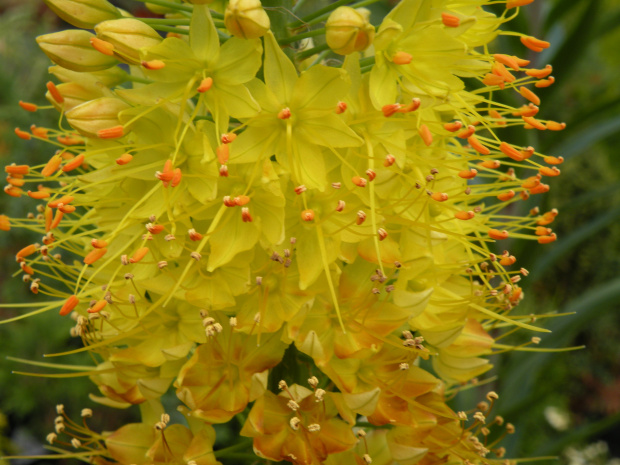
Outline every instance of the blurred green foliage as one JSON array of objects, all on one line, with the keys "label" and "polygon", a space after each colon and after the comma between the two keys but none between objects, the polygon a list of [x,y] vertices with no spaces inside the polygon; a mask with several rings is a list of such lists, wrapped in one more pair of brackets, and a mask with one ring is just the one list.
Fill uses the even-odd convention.
[{"label": "blurred green foliage", "polygon": [[[526,50],[515,37],[501,36],[495,50],[529,59],[535,67],[553,63],[556,85],[537,91],[542,100],[540,117],[568,123],[564,132],[507,130],[504,139],[536,147],[539,152],[566,158],[560,178],[551,179],[551,191],[545,196],[536,196],[516,207],[527,211],[538,204],[543,212],[555,207],[561,212],[553,226],[560,240],[547,246],[521,242],[502,245],[518,258],[518,264],[532,273],[521,282],[527,297],[517,310],[523,314],[576,313],[542,323],[554,332],[541,340],[540,348],[557,348],[585,345],[587,349],[563,353],[513,352],[494,359],[498,381],[477,391],[467,391],[457,398],[458,408],[469,408],[490,386],[500,394],[496,412],[517,426],[517,432],[505,440],[509,456],[526,457],[560,455],[564,463],[573,463],[568,447],[582,447],[599,439],[608,442],[611,456],[620,456],[620,406],[620,255],[620,164],[615,150],[620,144],[620,88],[617,84],[617,71],[620,67],[620,6],[616,0],[535,0],[509,27],[550,41],[553,45],[540,55]],[[0,58],[3,70],[0,74],[0,164],[31,163],[49,159],[49,150],[23,143],[12,134],[15,126],[27,127],[36,119],[37,125],[54,124],[52,113],[27,114],[18,108],[18,100],[42,102],[49,61],[37,48],[33,35],[65,27],[36,0],[5,2],[0,7]],[[92,406],[86,396],[94,388],[87,379],[50,380],[13,375],[10,370],[32,371],[3,357],[7,355],[41,361],[41,355],[71,348],[67,321],[60,324],[54,315],[45,315],[0,326],[0,411],[8,415],[9,433],[22,427],[42,439],[53,423],[54,411],[48,399],[80,408]],[[26,284],[10,277],[15,269],[14,253],[31,239],[14,232],[0,234],[0,303],[33,301]],[[0,197],[0,212],[10,215],[22,216],[28,204]],[[549,405],[568,415],[568,429],[561,431],[549,421]],[[372,5],[374,17],[380,17],[394,1]],[[0,318],[7,319],[24,311],[0,309]],[[518,333],[509,341],[518,344],[530,338],[532,334]],[[103,424],[119,413],[107,410]],[[505,92],[499,98],[517,99],[519,95]],[[0,442],[0,451],[6,452],[6,444]]]}]

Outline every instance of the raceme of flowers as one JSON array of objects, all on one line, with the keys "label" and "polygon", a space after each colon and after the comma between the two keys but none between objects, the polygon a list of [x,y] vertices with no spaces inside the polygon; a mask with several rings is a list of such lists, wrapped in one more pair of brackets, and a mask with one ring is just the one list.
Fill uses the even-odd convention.
[{"label": "raceme of flowers", "polygon": [[[512,238],[546,244],[557,238],[549,227],[558,211],[531,210],[528,216],[511,216],[509,206],[550,190],[545,178],[557,176],[562,158],[547,156],[502,135],[504,127],[561,130],[565,124],[536,118],[540,102],[534,89],[552,85],[551,66],[536,70],[520,57],[489,53],[487,45],[499,35],[511,36],[536,53],[550,46],[546,41],[499,29],[532,0],[403,0],[375,27],[369,23],[368,1],[316,11],[298,19],[303,2],[268,13],[287,17],[288,27],[271,30],[269,16],[259,0],[179,3],[161,0],[148,4],[160,18],[134,18],[103,0],[45,0],[60,17],[78,28],[37,37],[40,47],[54,63],[45,96],[50,106],[19,102],[26,111],[58,110],[59,126],[14,130],[32,149],[50,154],[43,165],[6,165],[8,196],[31,198],[33,211],[23,218],[0,217],[0,229],[21,228],[43,237],[16,253],[23,280],[44,302],[17,319],[48,311],[59,313],[57,331],[72,323],[71,333],[92,356],[93,365],[82,370],[99,389],[90,399],[113,409],[141,405],[142,422],[120,426],[115,432],[97,433],[86,425],[92,409],[82,410],[83,423],[72,420],[60,405],[49,449],[100,464],[213,464],[232,456],[305,464],[503,464],[505,451],[498,443],[515,428],[491,412],[496,393],[467,413],[449,409],[447,400],[492,368],[487,356],[513,348],[493,339],[516,329],[545,332],[527,318],[510,314],[524,297],[519,282],[527,273],[508,250],[494,254],[495,242]],[[236,442],[213,451],[217,424],[240,422]],[[186,424],[172,424],[159,399],[173,390]],[[516,108],[492,99],[499,91],[521,94]],[[484,8],[490,3],[503,3],[499,17]]]}]

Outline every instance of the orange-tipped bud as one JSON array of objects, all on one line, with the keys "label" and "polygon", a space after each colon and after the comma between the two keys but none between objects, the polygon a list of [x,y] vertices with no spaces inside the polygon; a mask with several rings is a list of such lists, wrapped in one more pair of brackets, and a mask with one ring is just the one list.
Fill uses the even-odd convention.
[{"label": "orange-tipped bud", "polygon": [[94,248],[101,249],[107,247],[108,243],[106,240],[100,239],[93,239],[91,240],[91,244]]},{"label": "orange-tipped bud", "polygon": [[533,2],[535,0],[508,0],[506,3],[506,9],[510,9],[512,8],[524,6],[529,4]]},{"label": "orange-tipped bud", "polygon": [[506,239],[510,236],[507,230],[500,231],[496,229],[490,229],[488,232],[489,237],[496,240],[501,240]]},{"label": "orange-tipped bud", "polygon": [[509,191],[498,195],[497,198],[502,201],[507,201],[511,199],[515,196],[515,192],[512,190]]},{"label": "orange-tipped bud", "polygon": [[448,200],[448,194],[439,192],[434,192],[431,196],[432,199],[439,202],[443,202],[447,200]]},{"label": "orange-tipped bud", "polygon": [[307,222],[314,220],[315,216],[315,214],[313,210],[311,209],[307,209],[302,211],[301,216],[304,221],[309,221]]},{"label": "orange-tipped bud", "polygon": [[460,18],[457,16],[449,13],[443,12],[441,15],[442,19],[442,23],[447,27],[457,28],[460,24]]},{"label": "orange-tipped bud", "polygon": [[553,69],[551,65],[547,64],[544,69],[530,69],[524,72],[529,76],[534,77],[538,79],[542,79],[545,78],[551,74]]},{"label": "orange-tipped bud", "polygon": [[560,171],[557,167],[553,166],[554,167],[543,167],[539,169],[539,173],[544,176],[552,177],[560,175]]},{"label": "orange-tipped bud", "polygon": [[476,151],[482,155],[488,155],[491,151],[479,141],[476,137],[472,135],[472,136],[467,139],[472,148],[474,148]]},{"label": "orange-tipped bud", "polygon": [[29,190],[28,189],[27,194],[30,198],[32,198],[38,200],[42,200],[47,198],[51,195],[50,194],[47,190],[40,190],[33,192]]},{"label": "orange-tipped bud", "polygon": [[527,87],[523,86],[519,88],[519,92],[522,96],[530,101],[536,105],[540,105],[540,98],[529,89]]},{"label": "orange-tipped bud", "polygon": [[475,130],[476,130],[474,125],[468,125],[466,129],[457,134],[457,138],[458,137],[462,139],[467,139],[471,137],[475,132]]},{"label": "orange-tipped bud", "polygon": [[564,162],[564,158],[560,156],[561,157],[549,156],[545,156],[544,159],[545,163],[552,165],[558,165]]},{"label": "orange-tipped bud", "polygon": [[458,121],[454,121],[454,122],[445,123],[443,127],[448,131],[450,132],[454,132],[459,131],[462,127],[463,126],[462,122]]},{"label": "orange-tipped bud", "polygon": [[336,111],[335,109],[336,114],[340,114],[344,113],[347,109],[348,107],[346,103],[347,102],[339,101],[336,107]]},{"label": "orange-tipped bud", "polygon": [[228,145],[226,144],[222,144],[224,145],[219,145],[216,150],[216,155],[218,160],[220,164],[224,165],[228,162],[230,150]]},{"label": "orange-tipped bud", "polygon": [[79,154],[81,155],[76,156],[62,167],[62,171],[64,172],[68,172],[73,170],[77,168],[83,164],[85,158],[84,154]]},{"label": "orange-tipped bud", "polygon": [[392,166],[395,162],[396,160],[393,154],[387,154],[385,158],[384,165],[386,167]]},{"label": "orange-tipped bud", "polygon": [[512,159],[516,161],[523,161],[524,159],[523,155],[517,150],[516,149],[505,142],[500,143],[500,151]]},{"label": "orange-tipped bud", "polygon": [[124,128],[121,124],[110,128],[102,129],[97,132],[97,136],[101,139],[113,139],[122,137],[124,134]]},{"label": "orange-tipped bud", "polygon": [[210,77],[208,77],[203,79],[197,89],[197,92],[202,93],[209,91],[213,84],[213,79]]},{"label": "orange-tipped bud", "polygon": [[133,159],[133,155],[132,155],[129,153],[124,153],[118,158],[114,161],[119,165],[123,165],[127,164]]},{"label": "orange-tipped bud", "polygon": [[351,178],[353,183],[354,184],[359,187],[366,187],[367,183],[367,180],[364,178],[359,176],[355,176]]},{"label": "orange-tipped bud", "polygon": [[148,61],[142,61],[141,65],[145,68],[149,70],[158,70],[163,68],[166,66],[164,62],[160,60],[152,60]]},{"label": "orange-tipped bud", "polygon": [[423,141],[426,146],[430,146],[432,144],[433,140],[433,136],[428,127],[426,124],[422,124],[418,130],[419,134]]},{"label": "orange-tipped bud", "polygon": [[36,244],[30,244],[19,251],[17,252],[16,257],[17,261],[21,261],[18,259],[22,259],[29,256],[33,254],[37,251],[38,248]]},{"label": "orange-tipped bud", "polygon": [[242,207],[241,211],[242,221],[245,222],[251,222],[254,220],[253,219],[252,215],[251,215],[248,207]]},{"label": "orange-tipped bud", "polygon": [[61,308],[59,315],[64,316],[72,312],[75,307],[79,304],[79,300],[76,295],[71,295],[65,302]]},{"label": "orange-tipped bud", "polygon": [[24,140],[29,140],[32,138],[31,134],[22,130],[18,128],[15,128],[15,134],[20,138]]},{"label": "orange-tipped bud", "polygon": [[250,197],[249,197],[245,195],[241,195],[234,198],[234,204],[237,206],[244,206],[250,202]]},{"label": "orange-tipped bud", "polygon": [[17,165],[13,164],[11,165],[5,166],[5,172],[11,175],[27,175],[29,172],[29,166],[27,165]]},{"label": "orange-tipped bud", "polygon": [[515,71],[519,71],[520,67],[516,57],[511,56],[503,54],[494,54],[493,56],[496,61],[504,65],[509,67]]},{"label": "orange-tipped bud", "polygon": [[51,81],[46,82],[46,86],[52,97],[58,104],[60,104],[64,103],[64,98],[60,93],[58,89],[54,83]]},{"label": "orange-tipped bud", "polygon": [[560,123],[553,121],[548,121],[547,124],[547,129],[549,130],[556,131],[560,131],[566,128],[566,123]]},{"label": "orange-tipped bud", "polygon": [[537,52],[539,52],[549,47],[550,43],[546,41],[541,40],[531,36],[524,36],[520,39],[523,44],[531,50]]},{"label": "orange-tipped bud", "polygon": [[502,163],[498,160],[485,160],[485,161],[478,163],[478,166],[490,169],[496,169],[500,167]]},{"label": "orange-tipped bud", "polygon": [[473,169],[459,171],[458,176],[464,179],[471,179],[475,178],[478,172],[477,170],[472,168]]},{"label": "orange-tipped bud", "polygon": [[222,134],[221,137],[221,143],[223,144],[227,144],[231,143],[237,138],[237,134],[236,134],[232,132],[228,132],[230,133]]},{"label": "orange-tipped bud", "polygon": [[540,88],[545,88],[550,86],[555,82],[555,78],[552,76],[551,76],[547,79],[542,79],[535,83],[535,87]]},{"label": "orange-tipped bud", "polygon": [[96,50],[105,55],[110,56],[114,56],[114,51],[115,49],[113,44],[109,42],[100,39],[96,37],[90,37],[90,43]]},{"label": "orange-tipped bud", "polygon": [[57,154],[52,156],[48,162],[42,170],[41,173],[44,177],[48,177],[52,175],[57,171],[60,166],[62,162],[62,155]]},{"label": "orange-tipped bud", "polygon": [[469,220],[475,217],[475,213],[472,211],[459,211],[455,213],[455,218],[462,220]]},{"label": "orange-tipped bud", "polygon": [[97,261],[107,253],[107,248],[95,248],[89,252],[82,261],[89,266]]},{"label": "orange-tipped bud", "polygon": [[30,112],[34,112],[37,111],[38,107],[36,104],[28,103],[29,102],[24,102],[20,100],[19,102],[19,106],[23,109]]},{"label": "orange-tipped bud", "polygon": [[93,306],[87,309],[88,314],[89,313],[97,313],[107,306],[107,301],[103,299],[98,301],[93,305]]},{"label": "orange-tipped bud", "polygon": [[149,251],[149,247],[142,247],[137,250],[129,260],[130,263],[137,263],[143,259]]},{"label": "orange-tipped bud", "polygon": [[538,238],[538,242],[541,244],[547,244],[553,242],[557,240],[557,235],[554,233],[550,234],[552,235],[546,236],[542,236]]},{"label": "orange-tipped bud", "polygon": [[413,59],[412,55],[406,52],[402,51],[397,51],[392,57],[392,62],[395,64],[399,65],[403,65],[410,64]]}]

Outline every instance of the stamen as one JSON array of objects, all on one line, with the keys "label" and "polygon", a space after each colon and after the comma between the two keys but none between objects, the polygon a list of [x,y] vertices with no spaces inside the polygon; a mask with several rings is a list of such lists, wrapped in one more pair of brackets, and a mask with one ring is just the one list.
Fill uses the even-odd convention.
[{"label": "stamen", "polygon": [[64,172],[68,172],[73,170],[77,168],[83,164],[85,158],[84,154],[80,154],[67,163],[62,167],[62,171]]},{"label": "stamen", "polygon": [[95,248],[86,255],[83,261],[86,265],[90,265],[94,263],[101,258],[107,253],[107,248]]},{"label": "stamen", "polygon": [[459,26],[460,24],[460,18],[455,15],[449,13],[443,12],[441,15],[442,19],[442,23],[447,27],[455,28]]},{"label": "stamen", "polygon": [[105,55],[110,56],[114,56],[114,52],[115,48],[113,44],[109,42],[100,39],[96,37],[90,38],[90,43],[96,50]]},{"label": "stamen", "polygon": [[399,65],[403,65],[410,64],[413,59],[412,55],[406,52],[402,51],[397,51],[392,57],[392,62],[395,64]]},{"label": "stamen", "polygon": [[202,79],[197,89],[197,92],[202,93],[206,92],[211,89],[211,88],[213,84],[213,80],[210,76],[206,78]]},{"label": "stamen", "polygon": [[499,240],[507,239],[509,236],[509,234],[507,230],[500,231],[496,229],[489,229],[488,234],[492,239]]},{"label": "stamen", "polygon": [[288,107],[284,107],[278,114],[277,117],[280,119],[285,120],[290,118],[291,116],[291,112],[289,108]]},{"label": "stamen", "polygon": [[64,103],[64,98],[63,98],[55,84],[51,81],[50,81],[46,83],[46,86],[52,97],[58,104],[60,104]]},{"label": "stamen", "polygon": [[158,70],[163,68],[166,66],[164,62],[160,60],[152,60],[148,61],[143,61],[141,64],[143,67],[149,70]]},{"label": "stamen", "polygon": [[129,153],[124,153],[118,158],[114,161],[119,165],[125,165],[129,163],[133,158],[133,157],[134,156]]},{"label": "stamen", "polygon": [[426,146],[430,146],[431,145],[433,140],[433,136],[426,124],[422,124],[418,130],[419,134]]},{"label": "stamen", "polygon": [[124,128],[121,124],[110,128],[102,129],[97,132],[97,136],[101,139],[113,139],[122,137],[124,134]]},{"label": "stamen", "polygon": [[38,108],[39,107],[35,104],[24,102],[20,100],[19,102],[19,106],[23,109],[30,112],[36,112]]},{"label": "stamen", "polygon": [[523,86],[519,88],[519,93],[525,98],[529,100],[536,105],[540,105],[540,98],[529,89],[527,87]]},{"label": "stamen", "polygon": [[315,214],[313,210],[311,209],[307,209],[302,211],[301,216],[303,220],[308,222],[314,220],[315,216]]}]

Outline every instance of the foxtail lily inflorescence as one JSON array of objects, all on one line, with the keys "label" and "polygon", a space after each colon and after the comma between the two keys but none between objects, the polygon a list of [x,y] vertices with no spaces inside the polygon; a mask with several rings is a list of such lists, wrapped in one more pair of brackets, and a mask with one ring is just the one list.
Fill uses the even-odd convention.
[{"label": "foxtail lily inflorescence", "polygon": [[[524,296],[519,281],[528,275],[509,250],[498,251],[495,242],[519,239],[544,244],[557,240],[550,226],[558,210],[513,217],[511,206],[550,189],[546,179],[559,175],[562,158],[548,156],[503,135],[506,127],[561,131],[565,124],[537,118],[540,102],[535,89],[553,84],[550,66],[537,70],[517,56],[489,53],[487,45],[499,35],[519,36],[499,29],[531,0],[402,0],[374,27],[363,1],[344,7],[342,2],[302,15],[304,0],[281,8],[264,8],[259,0],[157,2],[146,3],[160,18],[135,18],[104,0],[45,0],[62,19],[79,28],[38,37],[39,46],[53,62],[52,79],[42,91],[51,106],[19,102],[24,111],[59,110],[59,127],[15,129],[16,135],[47,154],[47,161],[35,166],[6,165],[8,196],[31,198],[35,214],[23,218],[0,216],[0,229],[21,228],[39,233],[41,240],[18,251],[16,258],[25,283],[48,303],[21,318],[45,311],[58,312],[58,331],[66,326],[93,356],[93,367],[86,372],[100,392],[91,399],[112,409],[141,404],[144,422],[119,426],[114,433],[98,433],[59,410],[54,432],[47,437],[52,449],[101,464],[216,464],[230,449],[213,449],[217,424],[242,421],[230,450],[245,457],[303,464],[494,464],[506,461],[499,440],[515,428],[491,412],[497,393],[469,412],[454,412],[446,400],[492,368],[487,356],[512,348],[495,341],[503,333],[521,328],[538,334],[546,331],[512,312]],[[172,388],[187,423],[172,425],[159,400]],[[520,35],[523,46],[538,53],[550,43]],[[521,103],[514,107],[492,99],[499,92],[514,93]],[[491,3],[505,5],[499,17],[484,8]]]}]

